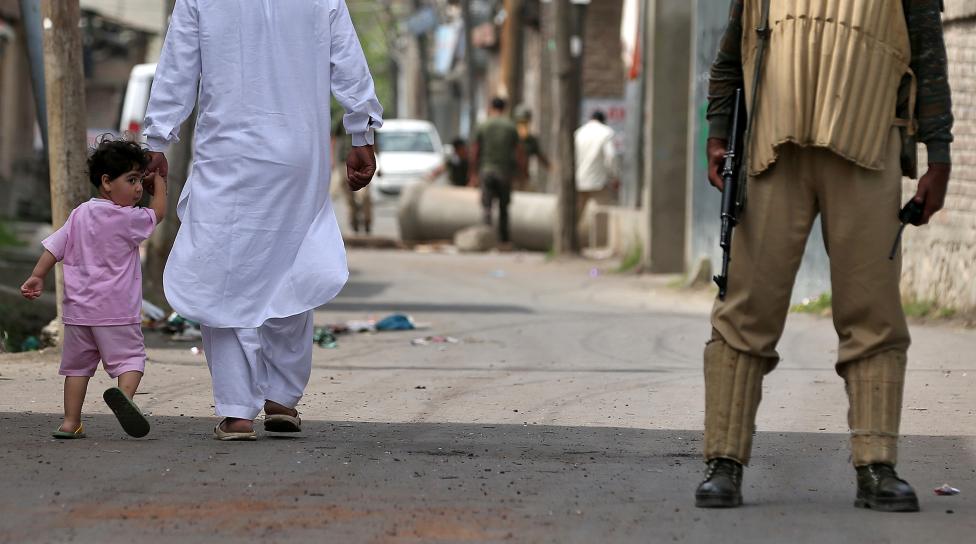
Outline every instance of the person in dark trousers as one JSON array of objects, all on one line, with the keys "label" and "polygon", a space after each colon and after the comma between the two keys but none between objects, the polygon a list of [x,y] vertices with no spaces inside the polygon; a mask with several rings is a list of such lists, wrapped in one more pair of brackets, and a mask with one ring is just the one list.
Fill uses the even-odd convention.
[{"label": "person in dark trousers", "polygon": [[434,181],[447,171],[449,185],[457,187],[463,187],[468,185],[470,177],[469,172],[469,153],[467,142],[462,138],[455,138],[452,142],[452,153],[446,157],[445,163],[434,170],[430,175],[428,181]]},{"label": "person in dark trousers", "polygon": [[505,115],[507,106],[505,99],[496,97],[492,100],[488,118],[476,130],[470,152],[471,171],[469,185],[481,188],[484,222],[488,225],[492,224],[492,213],[494,202],[498,200],[499,210],[498,234],[500,242],[508,243],[510,239],[508,209],[511,197],[513,181],[524,163],[524,156],[520,143],[520,139],[515,123]]}]

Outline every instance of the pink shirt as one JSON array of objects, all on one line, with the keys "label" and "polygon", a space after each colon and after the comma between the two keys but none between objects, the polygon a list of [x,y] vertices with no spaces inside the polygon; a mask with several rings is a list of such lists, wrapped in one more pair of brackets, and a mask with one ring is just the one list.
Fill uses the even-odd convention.
[{"label": "pink shirt", "polygon": [[142,278],[138,247],[141,242],[149,237],[155,228],[156,218],[153,209],[119,206],[109,200],[94,198],[73,210],[63,227],[41,242],[63,264],[65,289],[63,304],[63,322],[70,325],[105,326],[135,324],[141,322]]}]

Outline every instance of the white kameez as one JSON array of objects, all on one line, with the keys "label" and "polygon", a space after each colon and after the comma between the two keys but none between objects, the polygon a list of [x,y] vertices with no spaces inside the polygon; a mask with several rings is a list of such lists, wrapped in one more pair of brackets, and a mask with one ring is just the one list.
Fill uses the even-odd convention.
[{"label": "white kameez", "polygon": [[372,144],[372,129],[382,125],[382,112],[362,50],[344,0],[177,0],[158,65],[146,117],[145,132],[151,150],[161,151],[178,139],[179,127],[199,99],[192,172],[179,198],[177,212],[182,223],[163,275],[167,300],[178,313],[212,328],[256,328],[269,319],[296,316],[330,301],[340,290],[348,277],[345,252],[329,196],[330,164],[330,91],[345,109],[344,124],[355,146]]}]

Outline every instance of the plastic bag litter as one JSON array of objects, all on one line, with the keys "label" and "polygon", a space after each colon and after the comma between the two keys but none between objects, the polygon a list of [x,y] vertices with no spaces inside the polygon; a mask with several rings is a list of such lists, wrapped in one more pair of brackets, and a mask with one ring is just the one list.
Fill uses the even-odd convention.
[{"label": "plastic bag litter", "polygon": [[143,319],[152,322],[163,320],[166,316],[165,311],[161,308],[144,299],[142,301],[142,313]]},{"label": "plastic bag litter", "polygon": [[416,346],[420,346],[432,344],[456,344],[460,342],[458,339],[448,336],[429,336],[427,337],[417,338],[411,341],[411,345]]},{"label": "plastic bag litter", "polygon": [[950,486],[945,482],[941,487],[934,489],[934,494],[941,496],[950,496],[958,494],[962,492],[958,489]]},{"label": "plastic bag litter", "polygon": [[338,347],[337,339],[333,332],[327,328],[316,327],[314,331],[313,338],[313,343],[322,348],[333,349]]},{"label": "plastic bag litter", "polygon": [[375,323],[375,330],[380,331],[413,330],[417,328],[411,317],[404,314],[392,314]]}]

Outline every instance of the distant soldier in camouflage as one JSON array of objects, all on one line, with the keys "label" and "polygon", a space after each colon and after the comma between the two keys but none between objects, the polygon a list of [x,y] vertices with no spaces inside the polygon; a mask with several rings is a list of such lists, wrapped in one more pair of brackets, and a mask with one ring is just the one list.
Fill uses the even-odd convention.
[{"label": "distant soldier in camouflage", "polygon": [[[792,287],[810,229],[819,213],[830,259],[834,326],[840,338],[836,371],[847,382],[852,459],[857,475],[857,506],[888,511],[918,511],[916,492],[894,472],[909,335],[900,299],[901,255],[890,261],[887,254],[899,225],[902,174],[914,177],[916,140],[927,145],[928,168],[912,198],[925,208],[919,226],[943,207],[949,175],[952,114],[939,0],[733,0],[726,32],[711,72],[708,151],[710,184],[722,189],[721,169],[736,88],[745,88],[754,121],[744,166],[748,171],[745,207],[734,239],[727,297],[716,301],[711,320],[713,332],[704,354],[706,397],[704,454],[709,468],[695,495],[699,507],[728,507],[741,505],[742,466],[749,462],[763,378],[779,361],[776,349],[788,311]],[[768,10],[768,47],[759,74],[758,92],[752,88],[763,10]]]}]

